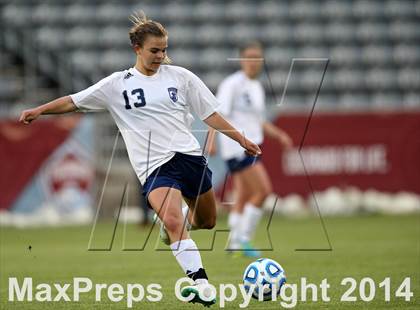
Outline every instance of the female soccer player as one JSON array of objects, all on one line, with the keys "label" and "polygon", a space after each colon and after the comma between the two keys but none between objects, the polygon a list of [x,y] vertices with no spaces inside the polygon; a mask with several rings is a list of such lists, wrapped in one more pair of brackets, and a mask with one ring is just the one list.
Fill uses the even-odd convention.
[{"label": "female soccer player", "polygon": [[189,224],[196,228],[211,229],[215,226],[216,216],[215,200],[211,182],[211,173],[203,156],[198,142],[191,133],[192,112],[196,113],[206,124],[216,130],[225,132],[232,139],[236,141],[253,157],[261,153],[259,147],[233,128],[227,121],[215,111],[218,101],[199,78],[185,68],[169,65],[161,65],[167,62],[168,33],[160,23],[148,19],[143,15],[136,14],[133,20],[134,24],[129,33],[130,40],[136,55],[136,65],[128,70],[114,73],[88,88],[72,95],[62,97],[33,109],[23,111],[20,117],[21,122],[28,124],[43,114],[58,114],[82,110],[108,110],[119,128],[126,145],[130,161],[143,187],[143,193],[163,223],[170,242],[170,246],[177,261],[187,275],[195,281],[196,285],[184,288],[180,293],[194,298],[190,301],[210,305],[216,302],[201,294],[208,282],[196,244],[189,236],[181,209],[182,198],[185,199],[191,211],[188,215]]},{"label": "female soccer player", "polygon": [[[222,103],[218,110],[232,125],[257,144],[261,144],[263,140],[263,133],[275,139],[284,147],[289,147],[293,144],[291,138],[282,130],[265,120],[265,95],[263,87],[257,79],[261,71],[263,62],[263,48],[259,42],[249,42],[240,49],[240,60],[241,70],[225,78],[219,86],[216,98]],[[250,242],[262,215],[261,207],[265,199],[272,191],[272,185],[263,164],[259,161],[260,157],[248,156],[232,141],[220,135],[219,139],[220,151],[222,157],[226,162],[233,179],[233,184],[235,195],[235,202],[231,209],[228,220],[228,224],[231,229],[228,250],[238,250],[246,256],[259,257],[260,253],[251,246]],[[210,149],[210,153],[216,153],[215,142]]]}]

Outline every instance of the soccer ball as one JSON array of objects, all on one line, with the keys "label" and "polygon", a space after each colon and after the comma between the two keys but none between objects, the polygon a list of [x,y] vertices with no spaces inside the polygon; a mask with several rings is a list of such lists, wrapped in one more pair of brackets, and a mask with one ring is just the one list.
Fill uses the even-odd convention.
[{"label": "soccer ball", "polygon": [[271,300],[280,293],[280,288],[286,281],[286,276],[284,270],[280,264],[271,259],[265,258],[261,258],[249,264],[245,270],[243,277],[244,288],[248,292],[253,289],[252,296],[253,298],[261,300]]}]

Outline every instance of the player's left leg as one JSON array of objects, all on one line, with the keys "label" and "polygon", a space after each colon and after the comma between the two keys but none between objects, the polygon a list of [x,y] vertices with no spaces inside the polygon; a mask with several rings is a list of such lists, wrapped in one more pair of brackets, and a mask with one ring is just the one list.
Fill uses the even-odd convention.
[{"label": "player's left leg", "polygon": [[247,187],[252,193],[250,197],[248,202],[254,205],[260,209],[264,201],[267,197],[272,191],[272,185],[270,179],[266,170],[264,166],[261,162],[256,162],[255,164],[242,171],[242,176]]},{"label": "player's left leg", "polygon": [[215,226],[217,213],[216,212],[216,201],[214,192],[212,188],[211,189],[195,198],[191,198],[183,197],[189,208],[188,217],[188,221],[191,225],[193,229],[211,229]]}]

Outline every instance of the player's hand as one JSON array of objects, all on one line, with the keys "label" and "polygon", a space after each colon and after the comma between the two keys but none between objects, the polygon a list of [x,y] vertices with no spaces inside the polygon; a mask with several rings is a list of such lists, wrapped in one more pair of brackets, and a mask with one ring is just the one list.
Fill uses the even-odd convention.
[{"label": "player's hand", "polygon": [[24,110],[21,114],[19,120],[19,122],[21,122],[24,124],[30,124],[33,120],[37,119],[42,112],[37,108],[32,109]]},{"label": "player's hand", "polygon": [[245,149],[245,153],[246,153],[251,156],[258,156],[262,154],[262,152],[258,145],[249,140],[245,138],[242,144],[240,145]]}]

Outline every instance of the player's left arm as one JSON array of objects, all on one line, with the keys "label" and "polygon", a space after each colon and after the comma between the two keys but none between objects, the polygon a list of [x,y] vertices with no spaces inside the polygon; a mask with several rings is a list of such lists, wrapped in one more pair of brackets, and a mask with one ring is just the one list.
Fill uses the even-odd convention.
[{"label": "player's left arm", "polygon": [[207,125],[220,132],[232,139],[238,142],[246,151],[249,155],[256,156],[261,155],[261,151],[258,145],[248,139],[242,134],[237,130],[217,112],[213,112],[210,116],[203,120]]},{"label": "player's left arm", "polygon": [[266,121],[264,121],[263,126],[263,130],[265,135],[278,141],[278,143],[284,147],[284,148],[288,148],[292,147],[293,143],[293,142],[290,136],[283,130],[277,127],[270,122]]}]

